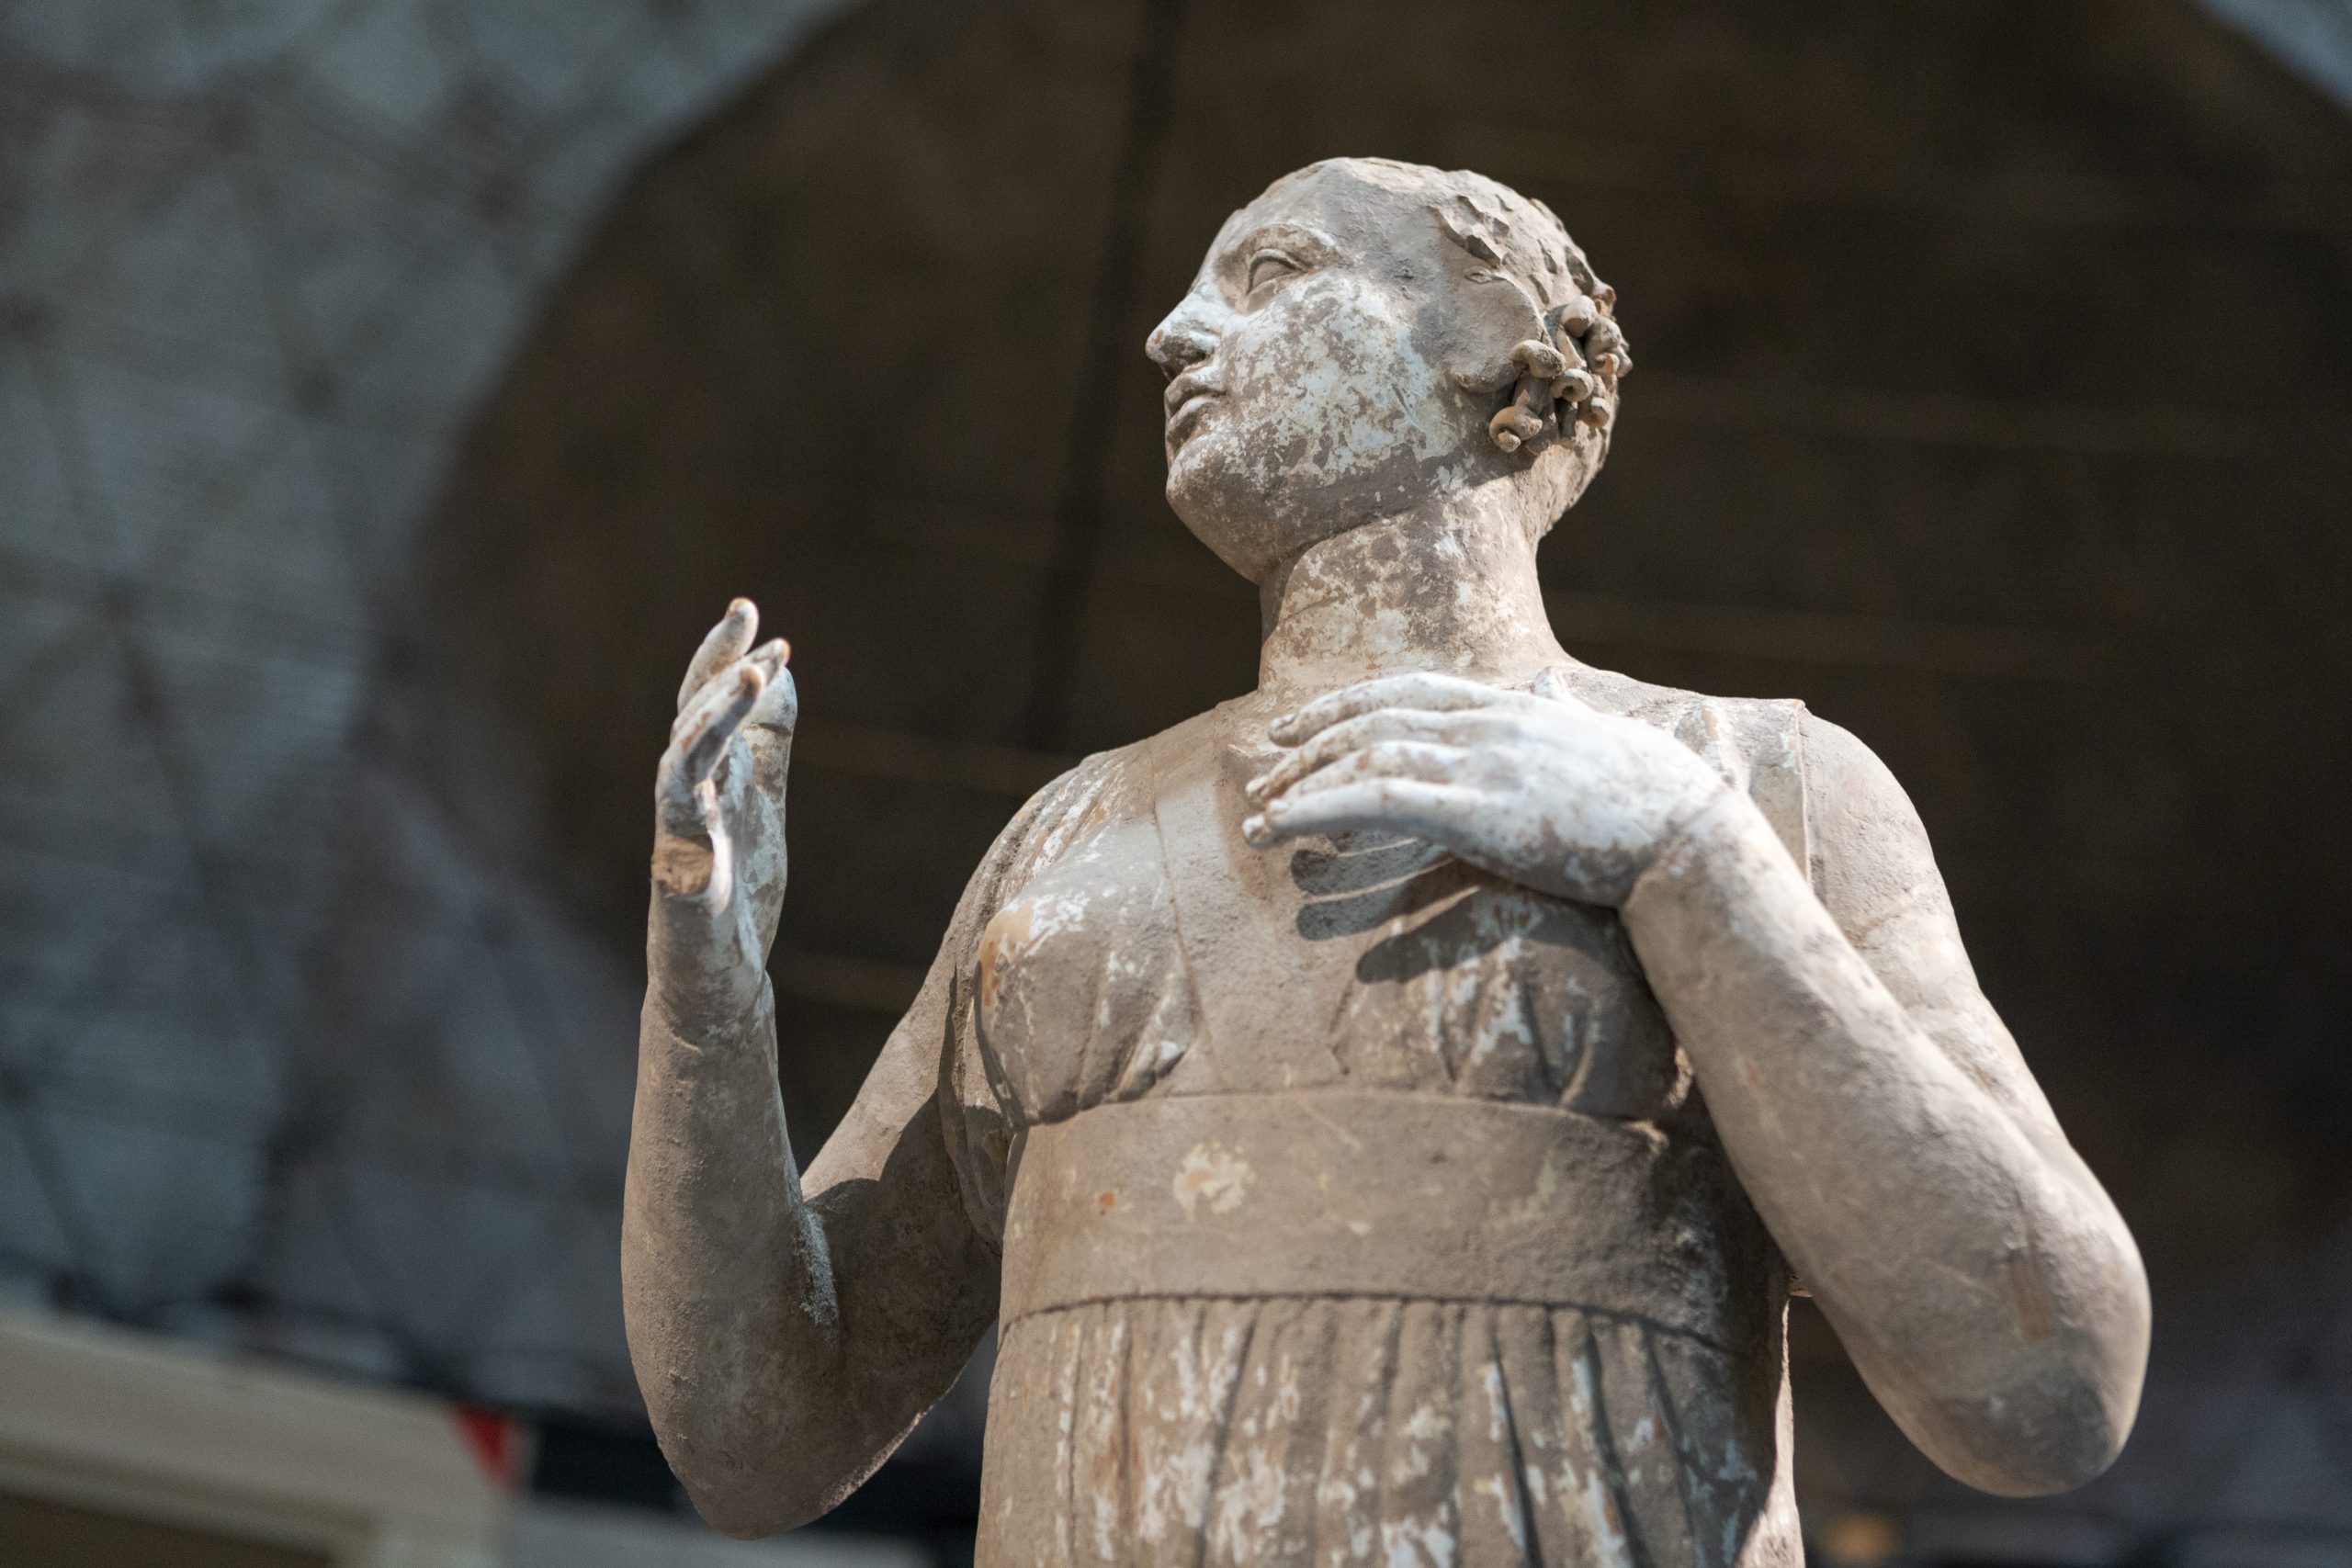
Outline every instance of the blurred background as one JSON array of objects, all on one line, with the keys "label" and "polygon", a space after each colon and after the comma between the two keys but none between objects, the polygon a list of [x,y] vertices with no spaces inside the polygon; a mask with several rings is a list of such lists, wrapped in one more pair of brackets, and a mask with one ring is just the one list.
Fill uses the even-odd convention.
[{"label": "blurred background", "polygon": [[1815,1561],[1838,1564],[2352,1564],[2352,964],[2344,953],[2352,495],[2352,0],[1800,0],[1476,7],[1371,0],[19,0],[0,9],[0,1561],[49,1565],[967,1562],[987,1362],[833,1520],[764,1547],[721,1542],[693,1519],[650,1440],[622,1346],[616,1267],[653,769],[685,656],[733,593],[793,639],[805,716],[792,785],[793,877],[775,971],[795,1146],[817,1148],[915,987],[967,874],[1022,797],[1083,753],[1140,738],[1252,683],[1255,595],[1188,537],[1161,501],[1159,380],[1140,349],[1225,215],[1287,169],[1339,152],[1476,167],[1551,204],[1614,286],[1639,360],[1609,469],[1544,547],[1555,624],[1585,660],[1711,694],[1802,696],[1888,759],[1930,826],[1984,982],[2148,1255],[2159,1329],[2140,1429],[2110,1475],[2066,1498],[2004,1503],[1940,1480],[1879,1414],[1808,1307],[1794,1326],[1800,1486]]}]

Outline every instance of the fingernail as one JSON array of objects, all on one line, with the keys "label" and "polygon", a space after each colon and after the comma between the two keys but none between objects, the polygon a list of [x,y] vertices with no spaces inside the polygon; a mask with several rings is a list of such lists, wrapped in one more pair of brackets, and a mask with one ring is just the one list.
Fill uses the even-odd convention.
[{"label": "fingernail", "polygon": [[1272,721],[1268,728],[1269,738],[1279,743],[1286,740],[1295,728],[1296,722],[1295,716],[1286,715]]},{"label": "fingernail", "polygon": [[1242,837],[1250,847],[1260,849],[1267,848],[1272,841],[1271,829],[1263,814],[1246,818],[1241,825]]},{"label": "fingernail", "polygon": [[744,597],[736,597],[729,602],[727,613],[729,617],[741,617],[749,614],[755,608],[752,602]]}]

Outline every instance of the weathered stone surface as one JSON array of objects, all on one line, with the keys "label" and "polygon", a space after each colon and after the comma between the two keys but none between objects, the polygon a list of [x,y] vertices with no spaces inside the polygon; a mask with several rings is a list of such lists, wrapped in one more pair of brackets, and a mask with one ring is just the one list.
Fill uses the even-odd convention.
[{"label": "weathered stone surface", "polygon": [[1285,177],[1230,219],[1147,349],[1165,376],[1167,499],[1204,544],[1259,587],[1263,631],[1257,689],[1148,740],[1088,758],[1016,817],[972,882],[919,998],[803,1183],[786,1133],[765,964],[785,888],[785,779],[797,705],[785,655],[739,600],[695,656],[658,776],[649,977],[624,1240],[625,1300],[642,1389],[674,1468],[714,1524],[759,1534],[820,1513],[879,1462],[1001,1315],[979,1552],[984,1562],[1368,1562],[1792,1563],[1799,1560],[1782,1337],[1792,1266],[1898,1425],[1951,1475],[2004,1494],[2057,1491],[2104,1470],[2132,1424],[2147,1351],[2148,1298],[2136,1248],[1976,985],[1916,813],[1875,756],[1796,704],[1721,703],[1587,668],[1554,639],[1534,567],[1537,543],[1601,467],[1631,357],[1603,285],[1550,211],[1480,176],[1376,160],[1332,160]]}]

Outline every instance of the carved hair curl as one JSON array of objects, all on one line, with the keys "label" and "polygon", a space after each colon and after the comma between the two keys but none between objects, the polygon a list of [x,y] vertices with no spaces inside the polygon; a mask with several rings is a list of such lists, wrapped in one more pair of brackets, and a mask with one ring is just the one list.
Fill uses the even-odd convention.
[{"label": "carved hair curl", "polygon": [[1544,436],[1569,434],[1576,426],[1604,434],[1616,417],[1619,381],[1633,369],[1631,352],[1612,316],[1616,290],[1600,280],[1556,216],[1541,201],[1519,197],[1542,222],[1517,227],[1502,203],[1461,192],[1430,209],[1447,235],[1484,265],[1468,275],[1472,282],[1508,282],[1525,299],[1537,331],[1513,347],[1509,357],[1519,368],[1510,400],[1488,423],[1490,437],[1504,453],[1532,452]]}]

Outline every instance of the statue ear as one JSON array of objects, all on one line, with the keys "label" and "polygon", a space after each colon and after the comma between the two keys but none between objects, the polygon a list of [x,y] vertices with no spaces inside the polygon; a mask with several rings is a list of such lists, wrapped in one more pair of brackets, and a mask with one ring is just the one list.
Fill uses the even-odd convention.
[{"label": "statue ear", "polygon": [[1440,345],[1439,361],[1457,386],[1477,394],[1507,395],[1522,372],[1512,357],[1514,345],[1544,332],[1542,305],[1521,279],[1512,276],[1493,236],[1487,231],[1491,220],[1463,198],[1451,203],[1432,204],[1428,209],[1458,253],[1446,258],[1455,272],[1446,338]]},{"label": "statue ear", "polygon": [[1453,384],[1479,398],[1507,399],[1525,369],[1517,358],[1518,347],[1542,333],[1540,310],[1521,289],[1498,277],[1487,282],[1474,272],[1463,283],[1449,340],[1442,345],[1442,363]]}]

